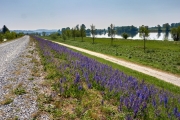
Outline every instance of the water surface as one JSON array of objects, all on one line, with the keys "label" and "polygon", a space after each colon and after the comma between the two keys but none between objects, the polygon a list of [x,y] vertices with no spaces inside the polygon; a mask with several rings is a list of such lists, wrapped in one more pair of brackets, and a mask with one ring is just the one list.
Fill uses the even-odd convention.
[{"label": "water surface", "polygon": [[[146,39],[151,40],[166,40],[173,41],[173,40],[170,33],[162,33],[164,32],[160,33],[159,33],[154,32],[150,33],[148,38]],[[132,34],[134,35],[130,34],[129,33],[130,37],[127,38],[129,39],[135,39],[133,40],[138,39],[144,39],[140,37],[139,34],[140,33],[135,33],[137,34]],[[110,38],[110,35],[109,37],[107,32],[106,34],[100,34],[102,35],[98,34],[97,33],[96,38]],[[122,38],[122,36],[120,35],[115,35],[115,38]],[[88,37],[92,37],[92,35],[91,35]]]}]

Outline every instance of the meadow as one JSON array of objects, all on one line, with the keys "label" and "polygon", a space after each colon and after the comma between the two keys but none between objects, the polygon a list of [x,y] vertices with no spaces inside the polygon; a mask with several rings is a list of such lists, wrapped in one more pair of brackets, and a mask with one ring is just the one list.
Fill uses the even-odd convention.
[{"label": "meadow", "polygon": [[146,50],[144,54],[143,45],[143,40],[133,40],[115,39],[112,46],[111,44],[110,46],[110,39],[106,38],[95,38],[95,44],[92,44],[92,38],[88,37],[84,38],[84,42],[81,41],[81,38],[76,38],[74,41],[72,38],[68,40],[63,40],[59,37],[55,39],[50,38],[52,37],[46,36],[47,37],[43,37],[43,38],[55,41],[60,42],[79,47],[109,55],[116,57],[139,64],[140,64],[155,68],[168,72],[180,75],[180,42],[170,41],[164,41],[146,40]]},{"label": "meadow", "polygon": [[105,64],[100,63],[95,60],[85,56],[78,52],[75,52],[67,48],[54,43],[53,42],[44,40],[40,38],[34,37],[37,41],[42,63],[47,74],[46,77],[46,85],[49,87],[53,94],[49,96],[43,95],[39,95],[39,107],[41,111],[47,112],[53,116],[53,118],[66,119],[128,119],[126,120],[139,119],[179,119],[180,117],[180,98],[179,94],[176,94],[147,83],[143,80],[139,80],[119,70]]}]

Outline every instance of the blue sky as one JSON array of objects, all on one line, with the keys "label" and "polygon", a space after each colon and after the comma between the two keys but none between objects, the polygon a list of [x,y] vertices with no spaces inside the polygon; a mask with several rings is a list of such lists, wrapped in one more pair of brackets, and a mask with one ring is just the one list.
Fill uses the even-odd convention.
[{"label": "blue sky", "polygon": [[180,0],[0,0],[0,27],[6,25],[9,29],[14,30],[16,29],[21,30],[47,29],[59,29],[64,27],[68,27],[72,28],[78,24],[85,24],[88,29],[92,23],[98,28],[107,28],[111,23],[117,26],[122,26],[131,25],[138,26],[142,25],[155,26],[159,24],[161,25],[164,23],[173,23],[180,22]]}]

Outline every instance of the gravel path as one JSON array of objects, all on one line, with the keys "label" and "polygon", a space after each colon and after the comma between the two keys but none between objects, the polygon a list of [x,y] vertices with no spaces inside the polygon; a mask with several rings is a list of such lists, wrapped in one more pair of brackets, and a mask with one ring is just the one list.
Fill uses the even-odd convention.
[{"label": "gravel path", "polygon": [[49,119],[48,115],[44,114],[45,115],[38,115],[38,105],[37,101],[38,93],[39,92],[41,88],[41,84],[44,78],[42,77],[44,76],[42,70],[41,72],[42,67],[39,61],[41,61],[36,50],[35,52],[35,47],[36,47],[34,42],[30,41],[29,36],[25,36],[23,37],[6,43],[0,44],[0,97],[0,120],[5,120],[10,119],[27,120],[31,119],[36,118],[44,120]]},{"label": "gravel path", "polygon": [[23,51],[27,45],[29,41],[28,36],[24,36],[26,37],[23,37],[19,39],[9,42],[8,42],[1,44],[0,45],[0,57],[1,55],[0,60],[0,73],[4,71],[6,68],[7,67],[11,64],[8,64],[12,62],[11,61],[20,55],[21,51]]},{"label": "gravel path", "polygon": [[81,48],[80,48],[73,46],[57,42],[54,43],[56,43],[73,49],[93,55],[100,58],[104,59],[117,64],[123,66],[137,71],[143,73],[157,78],[164,81],[171,83],[175,85],[180,86],[180,77],[175,75],[160,71],[144,66],[139,65],[129,62],[116,58],[103,54],[95,52]]}]

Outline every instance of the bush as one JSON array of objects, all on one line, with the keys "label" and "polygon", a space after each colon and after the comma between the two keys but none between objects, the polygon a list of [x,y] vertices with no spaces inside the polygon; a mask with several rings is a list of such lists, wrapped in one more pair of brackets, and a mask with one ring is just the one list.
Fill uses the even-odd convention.
[{"label": "bush", "polygon": [[174,41],[179,41],[180,39],[180,26],[176,28],[172,28],[171,31],[171,35]]},{"label": "bush", "polygon": [[130,36],[126,33],[123,33],[121,36],[125,39],[126,39]]},{"label": "bush", "polygon": [[26,94],[26,92],[24,88],[23,87],[19,87],[15,89],[14,93],[17,95],[21,95]]},{"label": "bush", "polygon": [[0,42],[4,41],[3,40],[3,36],[0,32]]},{"label": "bush", "polygon": [[10,32],[8,31],[4,34],[0,33],[0,42],[1,42],[5,39],[9,40],[14,39],[18,37],[22,37],[20,36],[18,36],[18,34],[14,32]]},{"label": "bush", "polygon": [[52,39],[57,39],[57,35],[58,34],[54,33],[50,35]]}]

